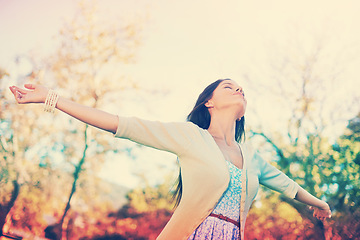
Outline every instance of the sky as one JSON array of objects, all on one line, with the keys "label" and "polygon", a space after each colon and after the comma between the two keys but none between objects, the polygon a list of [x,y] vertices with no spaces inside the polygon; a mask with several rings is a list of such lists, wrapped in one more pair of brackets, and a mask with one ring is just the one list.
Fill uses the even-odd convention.
[{"label": "sky", "polygon": [[[358,68],[360,61],[358,57],[360,52],[360,33],[358,25],[360,21],[360,2],[356,0],[337,1],[333,0],[301,1],[277,0],[270,1],[262,0],[247,1],[241,0],[226,0],[222,1],[208,0],[151,0],[101,0],[99,6],[101,11],[109,16],[135,20],[140,19],[143,25],[141,44],[137,52],[136,62],[125,69],[126,73],[145,87],[164,88],[170,92],[165,101],[160,98],[152,98],[150,102],[156,106],[148,112],[133,113],[142,117],[155,118],[168,121],[183,121],[199,94],[205,86],[219,78],[231,78],[238,82],[245,90],[250,110],[248,119],[255,124],[263,124],[269,127],[280,128],[275,124],[284,124],[276,119],[281,109],[274,107],[274,99],[269,99],[266,94],[258,95],[257,86],[271,84],[271,65],[285,53],[293,54],[295,60],[299,54],[310,55],[318,41],[322,41],[322,57],[328,61],[323,64],[324,72],[328,72],[336,61],[340,62],[343,78],[340,85],[332,82],[337,102],[349,101],[345,96],[355,94],[356,89],[360,87]],[[76,1],[68,0],[57,1],[53,0],[0,0],[0,66],[15,74],[27,73],[29,67],[26,63],[14,64],[15,56],[24,56],[30,51],[44,57],[53,50],[56,37],[63,22],[75,15]],[[110,161],[106,174],[115,178],[119,176],[118,172],[111,173],[114,162]],[[126,175],[124,169],[123,178],[118,182],[129,182],[130,174]],[[244,76],[251,77],[254,81],[250,84]],[[130,106],[126,114],[133,114],[130,110],[135,108]],[[152,152],[155,158],[161,158],[158,153]],[[13,83],[2,83],[3,88]],[[350,118],[352,113],[343,117]]]},{"label": "sky", "polygon": [[[360,4],[357,0],[331,1],[290,1],[280,0],[270,1],[258,0],[252,1],[230,0],[221,1],[159,0],[152,1],[142,0],[102,0],[100,4],[100,9],[108,15],[123,16],[130,18],[147,18],[143,24],[142,43],[137,53],[137,62],[127,69],[130,75],[143,84],[160,85],[173,89],[179,95],[185,90],[193,100],[207,84],[219,78],[229,77],[235,80],[246,89],[248,84],[242,78],[242,74],[263,71],[264,66],[269,64],[268,56],[274,46],[286,45],[292,41],[298,41],[305,46],[304,51],[311,51],[314,36],[325,37],[328,45],[334,43],[333,52],[340,52],[342,48],[358,44],[360,38],[358,28]],[[54,47],[54,38],[65,20],[71,18],[75,12],[76,1],[65,0],[60,2],[53,0],[0,0],[0,65],[10,69],[15,56],[21,56],[31,50],[44,55]],[[184,114],[184,110],[178,114]]]}]

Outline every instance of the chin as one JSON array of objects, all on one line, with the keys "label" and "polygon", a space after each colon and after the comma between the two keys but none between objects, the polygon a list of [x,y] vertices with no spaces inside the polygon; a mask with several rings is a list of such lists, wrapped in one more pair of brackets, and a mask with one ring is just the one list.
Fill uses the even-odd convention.
[{"label": "chin", "polygon": [[243,102],[239,102],[237,105],[237,107],[238,115],[242,117],[243,116],[244,116],[246,108],[246,101],[245,103]]}]

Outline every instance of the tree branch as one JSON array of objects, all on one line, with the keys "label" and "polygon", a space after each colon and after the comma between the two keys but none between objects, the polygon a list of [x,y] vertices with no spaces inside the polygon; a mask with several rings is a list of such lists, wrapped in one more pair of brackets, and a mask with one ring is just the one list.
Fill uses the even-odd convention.
[{"label": "tree branch", "polygon": [[252,130],[250,130],[250,134],[251,132],[254,135],[258,135],[263,137],[266,141],[266,142],[270,143],[275,150],[278,155],[281,159],[285,159],[283,151],[267,136],[262,132],[256,132]]}]

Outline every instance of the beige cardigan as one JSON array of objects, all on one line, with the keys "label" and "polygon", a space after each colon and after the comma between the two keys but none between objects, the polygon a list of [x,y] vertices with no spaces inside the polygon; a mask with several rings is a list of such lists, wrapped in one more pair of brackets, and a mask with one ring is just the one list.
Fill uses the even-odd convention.
[{"label": "beige cardigan", "polygon": [[[154,121],[149,121],[136,118],[119,117],[119,122],[115,137],[128,139],[137,143],[158,149],[174,153],[178,156],[182,174],[183,191],[181,200],[179,205],[157,239],[160,240],[186,240],[192,233],[205,219],[213,210],[228,186],[230,179],[229,171],[224,156],[209,132],[190,122],[166,123]],[[244,229],[246,216],[255,197],[259,187],[259,183],[285,194],[290,198],[294,198],[298,190],[298,185],[277,169],[262,159],[253,151],[249,149],[246,145],[241,145],[244,157],[243,172],[246,176],[245,185],[242,186],[245,198],[241,202],[241,208],[244,211],[240,214],[241,230],[241,239],[244,239]]]}]

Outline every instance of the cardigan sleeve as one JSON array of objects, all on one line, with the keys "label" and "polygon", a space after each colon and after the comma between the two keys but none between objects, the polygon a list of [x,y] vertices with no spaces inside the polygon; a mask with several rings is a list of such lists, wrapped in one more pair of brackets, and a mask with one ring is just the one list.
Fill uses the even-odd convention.
[{"label": "cardigan sleeve", "polygon": [[124,117],[118,116],[119,120],[117,130],[114,136],[120,138],[128,139],[134,142],[157,149],[166,151],[171,152],[175,154],[180,155],[187,149],[191,142],[191,136],[194,131],[194,124],[187,122],[172,122],[166,123],[157,121],[153,121],[145,120],[139,118],[133,117]]},{"label": "cardigan sleeve", "polygon": [[257,158],[258,163],[260,168],[260,175],[259,180],[260,184],[261,184],[274,190],[284,194],[285,195],[290,198],[295,198],[299,188],[299,185],[282,172],[263,159],[262,158],[259,154],[255,153],[254,157]]}]

